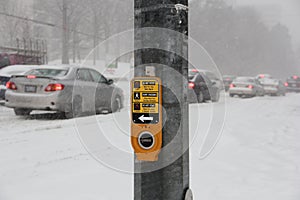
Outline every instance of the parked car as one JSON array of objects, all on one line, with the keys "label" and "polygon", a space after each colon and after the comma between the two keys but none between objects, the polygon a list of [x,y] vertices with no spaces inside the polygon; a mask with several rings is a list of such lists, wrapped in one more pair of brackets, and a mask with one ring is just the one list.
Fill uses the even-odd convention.
[{"label": "parked car", "polygon": [[278,96],[283,95],[284,97],[286,93],[286,89],[284,84],[280,80],[274,79],[265,78],[265,79],[260,80],[261,85],[264,87],[265,93],[265,94],[273,96]]},{"label": "parked car", "polygon": [[213,82],[214,84],[215,82],[215,86],[218,87],[219,90],[224,90],[224,86],[223,82],[214,72],[206,70],[197,70],[200,72],[205,75],[205,76],[209,78],[209,80]]},{"label": "parked car", "polygon": [[5,104],[6,106],[14,109],[16,115],[29,115],[34,110],[38,110],[55,111],[64,113],[67,118],[70,118],[79,116],[83,113],[89,113],[93,112],[100,113],[104,111],[115,112],[123,108],[123,91],[114,85],[112,80],[107,80],[104,76],[94,69],[65,65],[67,66],[44,66],[40,68],[31,70],[24,75],[19,75],[13,76],[7,84],[6,100]]},{"label": "parked car", "polygon": [[230,96],[232,97],[236,95],[237,95],[240,97],[249,97],[260,96],[264,96],[265,92],[263,87],[257,79],[252,77],[237,77],[232,83],[230,86],[229,91]]},{"label": "parked car", "polygon": [[230,86],[230,85],[236,77],[232,75],[224,75],[223,78],[223,82],[225,90],[226,91],[228,91]]},{"label": "parked car", "polygon": [[216,83],[211,80],[202,72],[201,72],[194,70],[189,70],[189,87],[188,96],[189,102],[196,102],[200,103],[211,100],[213,102],[218,102],[220,97],[220,90]]},{"label": "parked car", "polygon": [[295,92],[299,93],[300,91],[300,77],[295,75],[296,76],[289,77],[286,82],[285,85],[287,89],[288,92]]},{"label": "parked car", "polygon": [[36,68],[38,66],[32,65],[11,65],[13,66],[8,66],[1,69],[0,72],[0,100],[4,100],[5,99],[6,85],[6,84],[10,79],[12,75],[21,75],[32,69]]}]

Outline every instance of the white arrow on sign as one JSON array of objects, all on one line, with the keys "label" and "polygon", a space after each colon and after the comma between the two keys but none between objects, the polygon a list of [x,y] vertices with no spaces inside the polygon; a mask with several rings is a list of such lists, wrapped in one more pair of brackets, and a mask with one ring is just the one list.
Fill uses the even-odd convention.
[{"label": "white arrow on sign", "polygon": [[143,122],[146,121],[153,121],[153,117],[145,117],[143,114],[140,118],[139,116],[139,120]]}]

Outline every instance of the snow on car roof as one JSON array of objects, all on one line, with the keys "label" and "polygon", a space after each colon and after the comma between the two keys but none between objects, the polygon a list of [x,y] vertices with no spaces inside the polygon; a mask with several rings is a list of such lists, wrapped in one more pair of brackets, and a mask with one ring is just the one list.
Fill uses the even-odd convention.
[{"label": "snow on car roof", "polygon": [[233,81],[236,82],[243,82],[252,81],[256,78],[252,77],[238,77]]},{"label": "snow on car roof", "polygon": [[48,68],[55,69],[68,69],[72,67],[76,67],[77,66],[69,65],[40,65],[39,68],[42,69]]},{"label": "snow on car roof", "polygon": [[0,70],[0,74],[1,76],[5,76],[9,77],[13,75],[19,75],[23,74],[28,71],[32,69],[34,69],[38,67],[37,65],[13,65],[5,67]]}]

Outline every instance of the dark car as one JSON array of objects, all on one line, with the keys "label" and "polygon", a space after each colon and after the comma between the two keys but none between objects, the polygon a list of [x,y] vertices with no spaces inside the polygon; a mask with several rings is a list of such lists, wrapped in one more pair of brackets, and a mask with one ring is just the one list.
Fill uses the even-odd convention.
[{"label": "dark car", "polygon": [[228,91],[230,87],[230,85],[236,77],[237,76],[228,75],[224,75],[223,78],[223,82],[225,90],[226,91]]},{"label": "dark car", "polygon": [[200,103],[211,100],[213,102],[218,102],[220,97],[220,90],[216,83],[210,80],[204,73],[194,70],[189,70],[189,89],[188,94],[189,98],[189,102],[196,102]]},{"label": "dark car", "polygon": [[221,81],[221,77],[218,77],[214,72],[206,70],[197,70],[206,76],[210,81],[214,83],[216,87],[218,87],[219,90],[224,90],[224,85],[222,79]]},{"label": "dark car", "polygon": [[298,76],[293,76],[289,78],[288,78],[285,84],[286,87],[288,92],[295,92],[299,93],[300,91],[300,77]]},{"label": "dark car", "polygon": [[12,75],[21,75],[34,68],[38,66],[34,65],[11,65],[13,66],[8,66],[1,69],[0,70],[0,100],[4,100],[5,99],[6,85],[7,83],[10,79]]}]

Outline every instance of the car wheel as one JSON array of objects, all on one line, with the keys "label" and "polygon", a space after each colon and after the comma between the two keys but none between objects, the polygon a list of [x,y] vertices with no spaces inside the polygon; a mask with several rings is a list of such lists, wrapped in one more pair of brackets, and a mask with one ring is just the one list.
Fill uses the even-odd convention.
[{"label": "car wheel", "polygon": [[204,102],[204,96],[202,91],[201,90],[197,96],[197,100],[199,104],[200,103]]},{"label": "car wheel", "polygon": [[121,103],[121,98],[118,96],[117,96],[112,103],[111,110],[112,113],[117,112],[119,112],[121,109],[122,101]]},{"label": "car wheel", "polygon": [[19,108],[16,108],[14,109],[15,115],[20,116],[29,116],[32,110]]},{"label": "car wheel", "polygon": [[215,92],[217,93],[212,97],[212,102],[218,102],[220,98],[220,91]]},{"label": "car wheel", "polygon": [[228,96],[233,97],[234,97],[234,94],[231,94]]},{"label": "car wheel", "polygon": [[65,117],[68,119],[74,118],[78,117],[82,115],[82,99],[80,97],[76,97],[73,101],[73,103],[71,107],[71,111],[65,112]]}]

